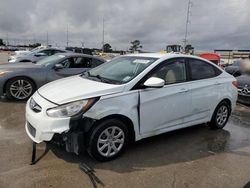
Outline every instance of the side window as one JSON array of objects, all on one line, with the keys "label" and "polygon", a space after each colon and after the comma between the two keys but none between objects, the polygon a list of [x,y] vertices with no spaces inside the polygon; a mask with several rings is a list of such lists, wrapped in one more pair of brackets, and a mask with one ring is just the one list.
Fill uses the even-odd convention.
[{"label": "side window", "polygon": [[206,62],[199,60],[193,59],[189,59],[189,64],[191,75],[191,79],[194,80],[198,80],[202,79],[211,78],[216,76],[219,75],[220,70],[216,70],[217,68],[213,66]]},{"label": "side window", "polygon": [[60,64],[62,64],[64,68],[71,68],[74,64],[74,58],[70,57],[71,58],[68,58],[62,61]]},{"label": "side window", "polygon": [[53,54],[52,50],[44,50],[40,52],[47,54],[45,55],[49,56],[53,55]]},{"label": "side window", "polygon": [[79,58],[75,58],[75,62],[73,66],[70,67],[72,68],[91,68],[92,66],[92,58],[78,57]]},{"label": "side window", "polygon": [[92,68],[96,67],[104,63],[104,62],[101,61],[97,59],[93,59],[92,66]]},{"label": "side window", "polygon": [[65,53],[65,51],[58,50],[54,50],[53,54],[60,53]]},{"label": "side window", "polygon": [[163,79],[164,81],[165,79],[165,84],[172,84],[176,83],[185,82],[186,80],[186,74],[185,61],[181,59],[178,59],[173,61],[165,63],[166,64],[159,69],[151,76],[156,77]]}]

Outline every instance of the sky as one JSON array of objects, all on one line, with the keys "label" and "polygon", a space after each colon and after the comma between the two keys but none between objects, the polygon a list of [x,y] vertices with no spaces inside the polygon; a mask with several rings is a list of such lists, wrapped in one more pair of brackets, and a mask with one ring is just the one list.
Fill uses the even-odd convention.
[{"label": "sky", "polygon": [[[0,38],[9,39],[10,43],[23,43],[41,42],[45,43],[48,31],[49,44],[60,46],[66,46],[67,37],[67,26],[69,33],[69,46],[80,46],[101,48],[102,44],[103,20],[104,18],[105,43],[109,43],[113,49],[120,49],[125,50],[130,47],[130,42],[134,40],[140,40],[144,51],[159,51],[165,49],[168,44],[183,44],[187,12],[188,0],[125,0],[121,1],[117,0],[43,0],[0,0]],[[191,0],[192,4],[190,14],[190,20],[188,26],[188,43],[192,44],[196,50],[233,49],[250,49],[250,0]]]}]

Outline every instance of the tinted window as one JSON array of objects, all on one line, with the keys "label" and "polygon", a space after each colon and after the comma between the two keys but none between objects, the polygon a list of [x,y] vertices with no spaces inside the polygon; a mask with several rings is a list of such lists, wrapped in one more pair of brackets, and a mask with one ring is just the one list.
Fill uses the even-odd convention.
[{"label": "tinted window", "polygon": [[191,75],[191,79],[194,80],[196,80],[210,78],[214,77],[218,75],[220,71],[216,68],[208,63],[200,60],[193,59],[189,59],[189,63]]},{"label": "tinted window", "polygon": [[151,76],[156,77],[163,79],[165,82],[165,84],[169,84],[178,83],[186,81],[186,73],[185,62],[186,61],[178,59],[180,60],[175,60],[167,63],[156,71],[156,72]]},{"label": "tinted window", "polygon": [[104,63],[105,62],[99,61],[101,60],[94,59],[92,63],[92,68],[96,67]]},{"label": "tinted window", "polygon": [[91,58],[79,57],[74,59],[76,60],[75,61],[74,68],[91,68],[92,66],[92,59]]},{"label": "tinted window", "polygon": [[53,54],[54,52],[54,54],[59,53],[65,53],[65,51],[59,50],[54,50]]},{"label": "tinted window", "polygon": [[46,54],[48,56],[50,56],[54,54],[53,52],[55,51],[51,50],[44,50],[39,52]]},{"label": "tinted window", "polygon": [[77,57],[71,57],[69,58],[68,58],[62,62],[61,63],[64,67],[65,68],[91,68],[92,64],[92,60],[91,58]]}]

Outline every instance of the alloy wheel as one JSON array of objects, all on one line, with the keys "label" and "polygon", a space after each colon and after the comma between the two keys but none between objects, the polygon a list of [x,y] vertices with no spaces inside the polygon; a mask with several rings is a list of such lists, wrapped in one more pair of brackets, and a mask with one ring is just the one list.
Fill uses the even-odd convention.
[{"label": "alloy wheel", "polygon": [[103,156],[107,157],[111,157],[117,154],[122,148],[124,144],[125,136],[123,130],[118,127],[114,126],[113,126],[105,129],[100,135],[97,142],[97,149],[99,153]]},{"label": "alloy wheel", "polygon": [[11,84],[9,90],[10,90],[10,94],[15,98],[20,100],[28,98],[32,93],[33,89],[31,83],[28,81],[22,79],[18,79],[20,80],[17,80],[12,83]]},{"label": "alloy wheel", "polygon": [[217,123],[221,126],[223,126],[227,120],[229,112],[227,107],[224,105],[222,105],[218,110],[216,118]]}]

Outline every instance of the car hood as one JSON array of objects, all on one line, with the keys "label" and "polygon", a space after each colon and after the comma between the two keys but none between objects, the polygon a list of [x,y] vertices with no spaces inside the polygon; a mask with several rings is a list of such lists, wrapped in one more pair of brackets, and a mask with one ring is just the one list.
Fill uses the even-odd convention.
[{"label": "car hood", "polygon": [[0,70],[6,70],[21,69],[35,68],[42,67],[39,65],[37,65],[33,63],[9,63],[5,64],[0,64]]},{"label": "car hood", "polygon": [[250,75],[241,75],[243,76],[236,77],[236,78],[238,82],[240,87],[245,87],[246,85],[250,87]]},{"label": "car hood", "polygon": [[42,87],[38,90],[38,92],[41,96],[54,103],[58,104],[62,104],[75,101],[78,100],[107,95],[122,92],[125,86],[121,85],[116,85],[99,82],[87,79],[82,77],[78,75],[79,76],[74,76],[66,78],[51,82]]}]

